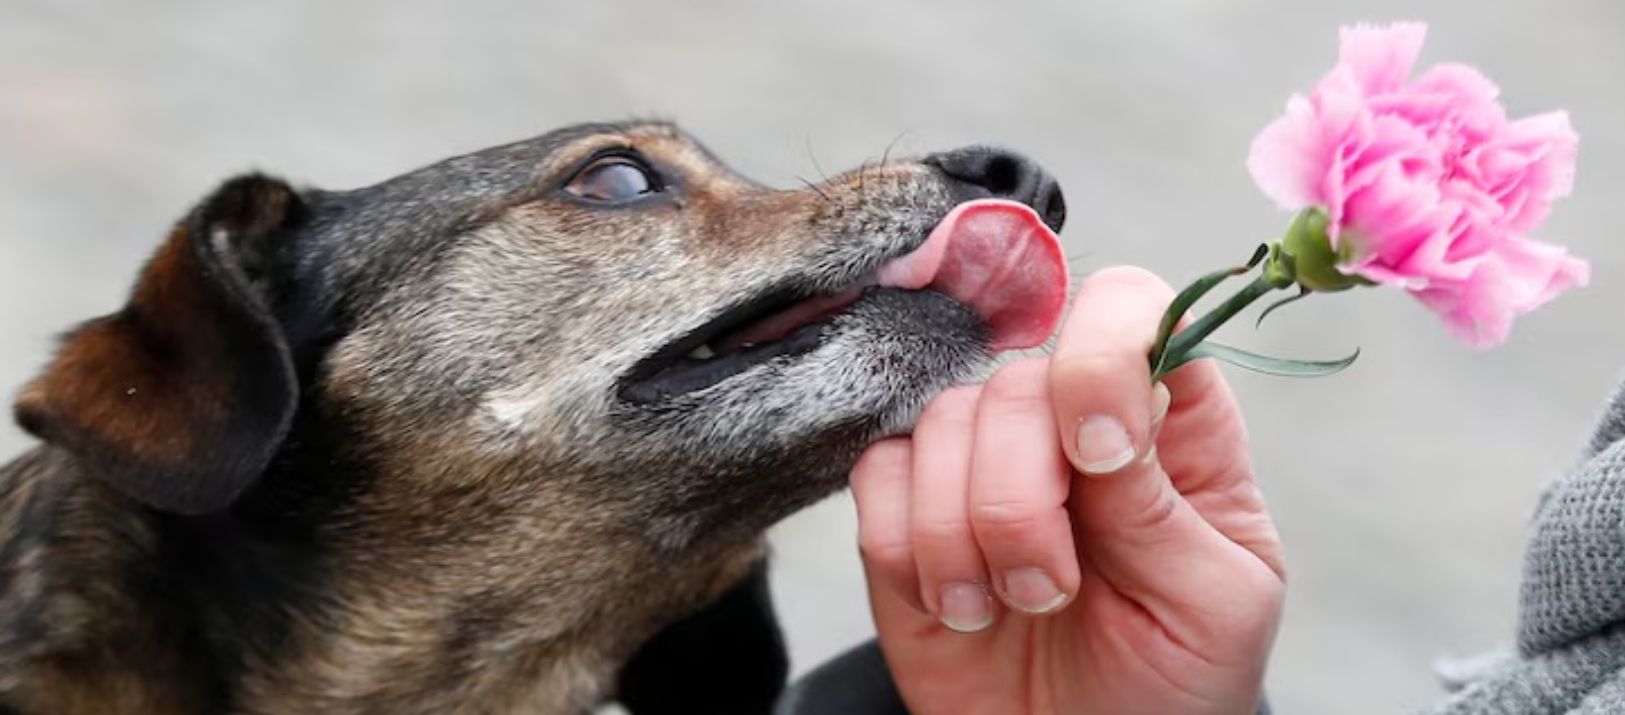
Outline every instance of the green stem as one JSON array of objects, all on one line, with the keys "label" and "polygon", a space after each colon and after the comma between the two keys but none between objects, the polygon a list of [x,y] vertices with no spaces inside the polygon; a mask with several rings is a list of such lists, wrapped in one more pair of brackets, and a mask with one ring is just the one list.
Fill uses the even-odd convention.
[{"label": "green stem", "polygon": [[1170,372],[1185,363],[1188,353],[1219,327],[1262,297],[1278,289],[1280,282],[1266,272],[1186,328],[1172,335],[1159,354],[1161,364],[1152,378],[1154,383]]}]

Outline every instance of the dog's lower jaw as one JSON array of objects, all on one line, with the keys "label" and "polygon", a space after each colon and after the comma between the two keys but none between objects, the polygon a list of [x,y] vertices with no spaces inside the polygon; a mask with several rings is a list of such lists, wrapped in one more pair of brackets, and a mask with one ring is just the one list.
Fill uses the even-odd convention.
[{"label": "dog's lower jaw", "polygon": [[678,549],[718,529],[761,530],[844,487],[850,469],[866,446],[879,439],[908,433],[926,404],[945,389],[980,378],[992,362],[986,328],[973,312],[939,292],[887,290],[872,291],[830,322],[819,346],[806,354],[768,361],[710,387],[671,397],[656,405],[619,404],[610,411],[612,429],[595,441],[584,435],[571,441],[591,446],[578,457],[584,461],[603,460],[602,468],[618,475],[661,475],[647,484],[635,479],[618,485],[621,490],[660,488],[659,497],[644,500],[663,509],[649,524],[660,540]]}]

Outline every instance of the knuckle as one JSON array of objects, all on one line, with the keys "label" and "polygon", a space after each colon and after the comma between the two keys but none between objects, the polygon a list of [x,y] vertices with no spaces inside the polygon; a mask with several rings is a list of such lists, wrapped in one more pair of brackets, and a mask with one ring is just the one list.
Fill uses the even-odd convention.
[{"label": "knuckle", "polygon": [[852,475],[854,479],[864,479],[873,474],[880,474],[899,469],[906,470],[911,463],[912,445],[908,438],[899,437],[882,440],[871,445],[862,452],[853,468]]},{"label": "knuckle", "polygon": [[1109,352],[1092,351],[1061,353],[1052,358],[1050,370],[1050,384],[1053,389],[1066,390],[1098,381],[1113,381],[1125,379],[1136,373],[1145,373],[1149,369],[1144,354],[1131,351],[1115,351]]},{"label": "knuckle", "polygon": [[1286,592],[1284,584],[1265,569],[1244,570],[1232,576],[1231,587],[1240,598],[1227,599],[1224,618],[1208,625],[1211,630],[1210,639],[1220,642],[1242,642],[1268,636],[1274,632],[1285,606]]},{"label": "knuckle", "polygon": [[985,399],[994,400],[1021,400],[1044,396],[1045,377],[1049,370],[1049,360],[1041,358],[1028,358],[1015,361],[1000,367],[986,383],[982,391]]},{"label": "knuckle", "polygon": [[1168,531],[1168,526],[1177,518],[1180,504],[1178,499],[1164,490],[1157,490],[1154,496],[1132,510],[1128,522],[1132,529],[1140,533],[1157,534]]},{"label": "knuckle", "polygon": [[1254,580],[1251,585],[1250,592],[1256,594],[1256,602],[1260,612],[1268,616],[1276,615],[1284,608],[1287,590],[1285,580],[1280,576],[1267,568],[1261,570],[1254,576]]},{"label": "knuckle", "polygon": [[945,548],[958,548],[972,541],[972,531],[968,522],[954,519],[921,519],[911,524],[910,537],[913,544],[917,549],[927,550]]},{"label": "knuckle", "polygon": [[983,538],[992,538],[1002,541],[1029,542],[1036,541],[1041,535],[1046,521],[1047,511],[1034,504],[1018,501],[1002,501],[977,504],[973,507],[971,517],[976,533]]},{"label": "knuckle", "polygon": [[923,422],[962,419],[973,413],[979,394],[977,389],[967,386],[957,386],[944,391],[929,401],[923,409],[919,421]]},{"label": "knuckle", "polygon": [[1084,282],[1083,289],[1088,290],[1128,290],[1143,291],[1152,295],[1166,294],[1170,299],[1173,294],[1172,288],[1156,274],[1139,266],[1119,265],[1102,269],[1090,275]]},{"label": "knuckle", "polygon": [[890,573],[912,570],[913,552],[908,542],[876,538],[860,532],[858,543],[859,552],[863,561]]}]

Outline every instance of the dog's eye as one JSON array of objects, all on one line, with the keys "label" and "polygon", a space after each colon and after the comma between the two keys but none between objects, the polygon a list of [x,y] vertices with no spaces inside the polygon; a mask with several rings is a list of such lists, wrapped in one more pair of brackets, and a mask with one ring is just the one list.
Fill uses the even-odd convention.
[{"label": "dog's eye", "polygon": [[649,169],[631,158],[623,156],[616,156],[602,159],[584,168],[566,185],[565,190],[578,197],[593,201],[608,202],[626,201],[659,191],[657,181]]}]

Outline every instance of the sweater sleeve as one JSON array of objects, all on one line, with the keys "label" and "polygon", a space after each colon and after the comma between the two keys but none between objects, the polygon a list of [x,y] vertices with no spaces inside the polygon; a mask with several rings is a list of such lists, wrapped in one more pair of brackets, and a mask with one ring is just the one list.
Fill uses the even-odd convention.
[{"label": "sweater sleeve", "polygon": [[[1625,629],[1614,629],[1540,654],[1507,660],[1463,685],[1451,698],[1418,715],[1571,715],[1625,712],[1625,690],[1619,682],[1625,662]],[[1608,703],[1611,707],[1597,709],[1587,701]]]},{"label": "sweater sleeve", "polygon": [[1625,391],[1614,393],[1577,465],[1546,488],[1534,517],[1525,554],[1517,623],[1517,654],[1469,678],[1448,701],[1425,713],[1432,715],[1477,715],[1481,714],[1566,715],[1625,712],[1625,555]]}]

